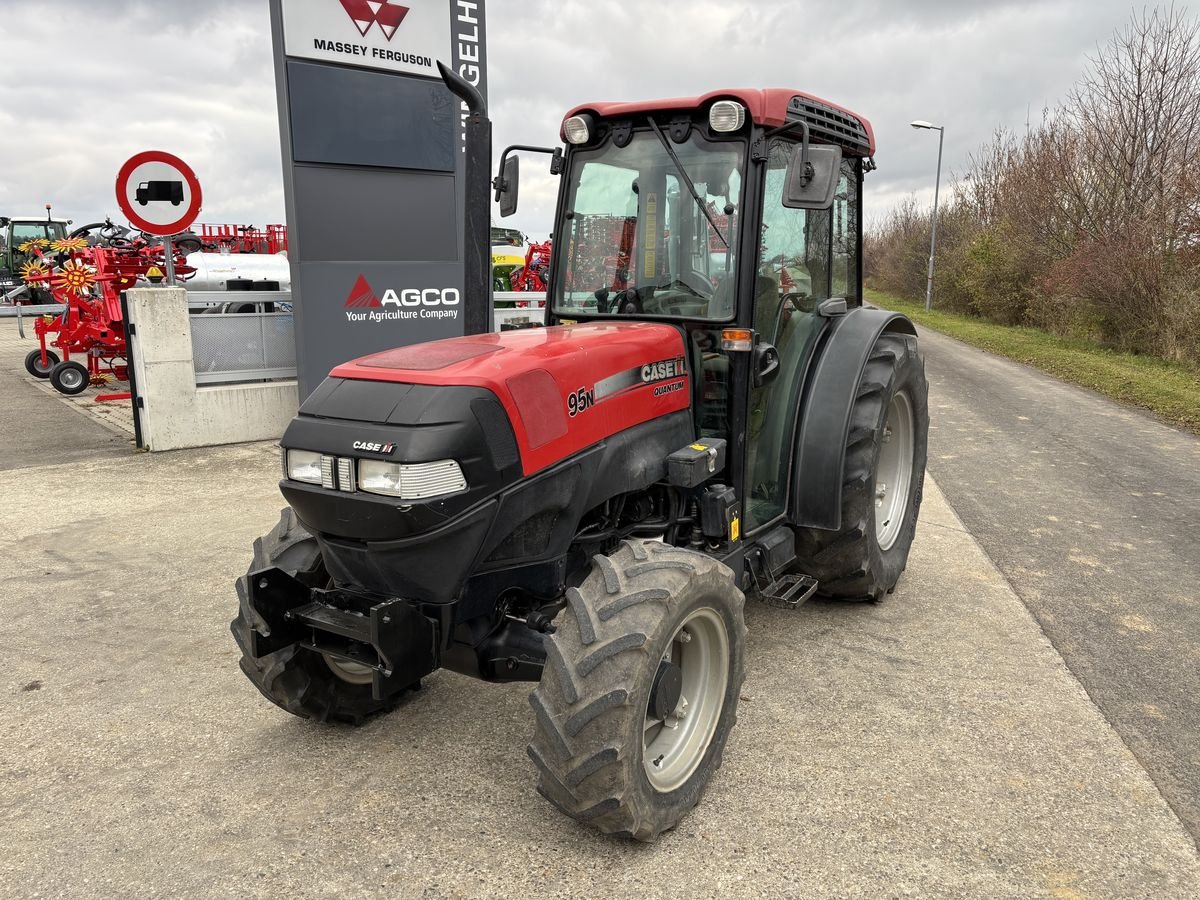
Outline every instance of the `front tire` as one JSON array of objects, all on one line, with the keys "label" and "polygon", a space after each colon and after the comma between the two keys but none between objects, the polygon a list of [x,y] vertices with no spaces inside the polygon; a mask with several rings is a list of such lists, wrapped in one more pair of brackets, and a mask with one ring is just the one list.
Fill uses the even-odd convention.
[{"label": "front tire", "polygon": [[650,842],[677,823],[696,804],[719,765],[735,714],[744,672],[743,596],[728,568],[706,555],[653,542],[626,541],[612,557],[594,556],[592,572],[578,588],[567,589],[568,609],[558,620],[558,631],[546,639],[547,667],[530,701],[536,715],[536,730],[527,752],[539,770],[538,791],[564,813],[601,830]]},{"label": "front tire", "polygon": [[60,358],[52,351],[46,350],[46,365],[42,364],[42,351],[38,349],[30,352],[25,358],[24,364],[27,372],[35,378],[44,379],[48,378],[54,367],[60,362]]},{"label": "front tire", "polygon": [[264,634],[267,626],[249,605],[249,574],[268,567],[277,567],[309,587],[325,587],[329,581],[316,539],[301,525],[290,506],[282,510],[279,523],[268,533],[254,542],[254,556],[247,575],[238,579],[239,614],[231,624],[231,631],[242,652],[240,666],[243,672],[267,699],[293,715],[325,722],[359,725],[370,717],[394,708],[402,694],[383,701],[373,699],[371,678],[363,674],[364,667],[331,658],[327,659],[313,650],[294,644],[257,658],[251,653],[253,628]]},{"label": "front tire", "polygon": [[841,532],[804,528],[797,529],[798,568],[818,579],[820,594],[835,598],[879,600],[892,591],[905,568],[920,508],[927,453],[928,411],[928,387],[915,335],[885,333],[878,338],[859,381],[847,436],[842,485]]}]

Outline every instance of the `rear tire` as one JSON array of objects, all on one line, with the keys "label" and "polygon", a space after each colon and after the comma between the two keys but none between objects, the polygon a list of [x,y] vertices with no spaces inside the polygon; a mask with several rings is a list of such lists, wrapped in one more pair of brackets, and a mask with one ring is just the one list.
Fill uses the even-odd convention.
[{"label": "rear tire", "polygon": [[[798,569],[817,578],[821,595],[838,598],[878,600],[892,592],[907,562],[921,503],[927,452],[928,412],[928,387],[915,335],[885,333],[878,338],[859,382],[848,431],[843,474],[841,532],[797,528]],[[894,440],[904,441],[903,427],[910,438],[904,461],[911,453],[911,465],[894,466]],[[886,485],[886,480],[901,481],[904,503],[890,503],[898,484]],[[890,512],[895,519],[889,523],[876,519]],[[885,460],[882,469],[892,473],[881,481],[881,457]]]},{"label": "rear tire", "polygon": [[269,533],[254,542],[254,556],[247,575],[238,579],[236,584],[239,601],[239,614],[231,624],[231,631],[242,651],[240,668],[268,700],[293,715],[325,722],[359,725],[370,717],[394,708],[403,694],[381,701],[373,699],[371,681],[358,678],[352,669],[339,675],[321,655],[296,643],[259,658],[252,656],[252,629],[266,635],[266,625],[249,605],[248,575],[263,568],[277,567],[310,587],[322,587],[329,583],[316,539],[299,523],[292,508],[282,509],[280,521]]},{"label": "rear tire", "polygon": [[25,367],[28,373],[36,378],[47,379],[54,367],[59,363],[60,359],[54,352],[47,350],[46,355],[47,365],[43,366],[41,350],[40,349],[29,352],[25,359]]},{"label": "rear tire", "polygon": [[578,588],[567,589],[568,609],[558,620],[558,631],[546,639],[547,663],[541,682],[529,698],[536,715],[536,730],[527,752],[539,770],[538,791],[565,814],[601,830],[650,842],[675,825],[697,802],[721,763],[724,746],[736,719],[736,708],[744,673],[744,598],[729,569],[709,556],[652,542],[626,541],[612,557],[594,556],[592,572]]}]

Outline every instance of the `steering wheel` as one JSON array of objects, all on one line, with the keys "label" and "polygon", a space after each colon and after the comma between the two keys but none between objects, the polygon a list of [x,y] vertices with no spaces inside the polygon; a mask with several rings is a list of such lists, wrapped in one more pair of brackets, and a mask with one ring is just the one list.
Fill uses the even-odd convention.
[{"label": "steering wheel", "polygon": [[714,287],[706,277],[699,273],[689,270],[681,273],[664,288],[668,290],[677,285],[685,289],[689,292],[705,300],[710,300],[714,292]]}]

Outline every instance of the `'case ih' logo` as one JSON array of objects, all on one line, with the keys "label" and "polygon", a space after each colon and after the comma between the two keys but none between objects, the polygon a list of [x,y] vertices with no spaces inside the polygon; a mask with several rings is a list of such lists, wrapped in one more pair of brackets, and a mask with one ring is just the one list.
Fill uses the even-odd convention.
[{"label": "'case ih' logo", "polygon": [[355,24],[361,35],[365,37],[372,25],[378,24],[386,39],[390,42],[396,31],[409,11],[409,8],[392,2],[373,0],[340,0],[341,4]]}]

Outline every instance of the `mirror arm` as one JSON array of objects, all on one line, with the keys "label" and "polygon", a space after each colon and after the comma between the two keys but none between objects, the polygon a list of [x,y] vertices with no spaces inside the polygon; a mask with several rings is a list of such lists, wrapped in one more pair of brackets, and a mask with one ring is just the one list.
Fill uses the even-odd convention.
[{"label": "mirror arm", "polygon": [[809,183],[816,174],[809,160],[810,133],[808,123],[803,119],[798,119],[772,129],[765,134],[766,139],[782,134],[788,134],[799,128],[802,133],[802,147],[801,164],[804,179]]},{"label": "mirror arm", "polygon": [[563,168],[563,153],[561,147],[551,148],[527,145],[510,145],[503,151],[499,163],[499,172],[492,182],[495,193],[494,198],[498,202],[502,193],[508,190],[509,186],[503,175],[504,165],[510,153],[514,151],[523,151],[544,153],[552,155],[550,173],[554,175],[560,174]]}]

